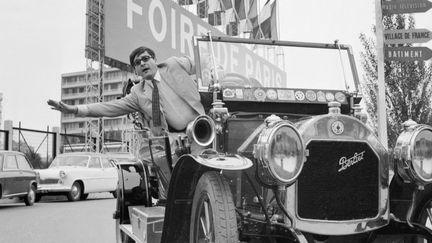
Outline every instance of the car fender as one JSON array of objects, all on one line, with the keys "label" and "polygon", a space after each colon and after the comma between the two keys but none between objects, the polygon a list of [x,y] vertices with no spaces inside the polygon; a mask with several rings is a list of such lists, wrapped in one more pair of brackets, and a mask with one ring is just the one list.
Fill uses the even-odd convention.
[{"label": "car fender", "polygon": [[248,159],[238,155],[192,155],[188,154],[180,157],[174,168],[169,185],[166,209],[164,221],[169,223],[164,224],[162,242],[172,242],[176,241],[181,242],[185,242],[189,241],[189,232],[190,216],[194,191],[199,179],[204,172],[214,170],[218,171],[229,170],[244,170],[249,168],[254,164]]},{"label": "car fender", "polygon": [[211,168],[223,170],[244,170],[250,168],[253,164],[251,160],[245,157],[235,154],[225,155],[227,154],[220,154],[211,156],[197,155],[190,155],[190,157],[200,164]]}]

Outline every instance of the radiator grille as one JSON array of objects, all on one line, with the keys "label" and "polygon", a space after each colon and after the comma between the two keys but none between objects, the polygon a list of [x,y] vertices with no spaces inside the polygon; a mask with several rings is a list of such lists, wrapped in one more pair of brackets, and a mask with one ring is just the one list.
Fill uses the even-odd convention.
[{"label": "radiator grille", "polygon": [[[335,220],[348,220],[370,218],[374,217],[378,214],[379,202],[379,159],[369,146],[365,143],[361,142],[331,141],[311,141],[307,147],[309,151],[309,155],[297,182],[297,207],[299,217],[306,219]],[[339,162],[342,157],[346,158],[345,162],[352,157],[352,162],[359,161],[341,170]]]}]

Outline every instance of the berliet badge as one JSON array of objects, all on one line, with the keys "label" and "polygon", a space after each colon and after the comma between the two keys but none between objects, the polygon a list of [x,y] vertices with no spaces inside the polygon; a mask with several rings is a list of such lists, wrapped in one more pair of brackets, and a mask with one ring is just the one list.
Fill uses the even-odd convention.
[{"label": "berliet badge", "polygon": [[331,125],[332,132],[337,135],[339,135],[343,133],[344,131],[344,126],[342,122],[340,121],[334,121]]}]

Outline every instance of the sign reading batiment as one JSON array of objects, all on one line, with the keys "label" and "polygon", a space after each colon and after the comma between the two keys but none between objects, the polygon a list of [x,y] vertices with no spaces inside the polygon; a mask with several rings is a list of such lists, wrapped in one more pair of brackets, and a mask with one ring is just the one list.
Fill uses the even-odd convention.
[{"label": "sign reading batiment", "polygon": [[406,61],[427,60],[431,58],[432,58],[432,50],[426,47],[385,47],[384,50],[384,56],[386,60],[391,61]]}]

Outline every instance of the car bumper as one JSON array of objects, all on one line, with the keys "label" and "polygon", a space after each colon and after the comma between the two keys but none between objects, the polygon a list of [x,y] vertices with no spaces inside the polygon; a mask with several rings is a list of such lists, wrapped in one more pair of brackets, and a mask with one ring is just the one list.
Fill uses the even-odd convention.
[{"label": "car bumper", "polygon": [[37,193],[41,194],[45,194],[63,192],[69,192],[71,191],[71,187],[60,184],[41,184],[43,185],[38,185]]}]

